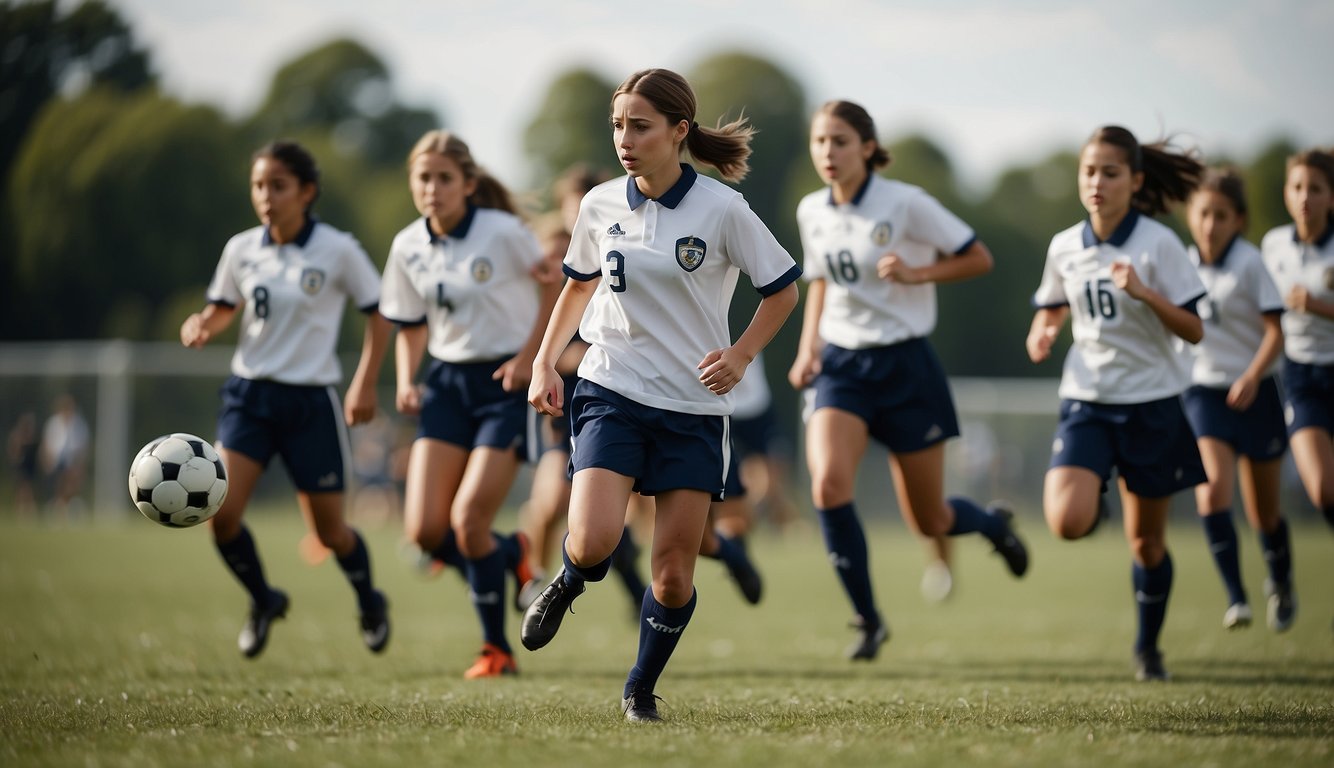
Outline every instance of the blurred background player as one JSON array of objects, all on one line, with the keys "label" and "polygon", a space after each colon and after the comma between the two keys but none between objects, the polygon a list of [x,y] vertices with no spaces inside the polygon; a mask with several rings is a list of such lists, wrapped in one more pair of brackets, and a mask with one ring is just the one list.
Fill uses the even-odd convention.
[{"label": "blurred background player", "polygon": [[997,507],[984,509],[964,496],[944,497],[945,440],[960,434],[946,376],[927,338],[936,323],[935,284],[974,278],[991,270],[993,257],[971,228],[919,187],[882,178],[875,172],[892,161],[879,144],[874,123],[864,108],[847,100],[825,103],[812,118],[809,149],[812,162],[827,188],[806,195],[797,208],[808,288],[800,343],[788,380],[798,389],[811,387],[806,443],[813,498],[830,558],[856,613],[853,624],[860,636],[845,654],[852,660],[873,660],[890,633],[874,599],[865,534],[853,502],[856,473],[871,437],[886,446],[900,512],[913,530],[930,537],[979,533],[990,541],[1013,575],[1022,577],[1028,566],[1027,550],[1012,530],[1010,511]]},{"label": "blurred background player", "polygon": [[[1208,479],[1195,489],[1196,503],[1210,550],[1230,600],[1222,622],[1229,630],[1250,625],[1252,612],[1242,581],[1237,532],[1232,520],[1233,486],[1239,479],[1246,516],[1259,537],[1271,584],[1290,593],[1291,556],[1288,529],[1280,508],[1281,460],[1288,446],[1281,396],[1275,373],[1284,340],[1280,326],[1283,303],[1263,263],[1259,250],[1242,236],[1247,223],[1247,205],[1242,178],[1230,171],[1210,169],[1187,202],[1187,221],[1193,242],[1188,251],[1208,293],[1196,306],[1205,329],[1204,338],[1192,347],[1191,386],[1182,397]],[[1292,617],[1271,614],[1271,626],[1279,632],[1288,629]]]},{"label": "blurred background player", "polygon": [[50,489],[50,510],[58,519],[67,520],[71,514],[79,512],[82,505],[80,497],[86,477],[90,439],[89,427],[74,397],[66,392],[55,397],[50,415],[43,426],[40,448],[40,465],[48,480]]},{"label": "blurred background player", "polygon": [[[711,499],[722,493],[730,448],[728,437],[729,394],[796,305],[799,269],[737,192],[679,162],[683,149],[730,180],[744,177],[752,130],[743,119],[712,129],[695,124],[696,96],[682,76],[664,69],[649,69],[632,74],[614,91],[611,113],[612,141],[628,177],[600,185],[584,197],[565,264],[566,281],[534,365],[529,401],[541,412],[556,415],[570,408],[573,439],[571,505],[562,569],[525,613],[522,636],[525,647],[535,651],[549,643],[586,582],[604,579],[623,531],[626,504],[633,491],[656,497],[651,584],[643,597],[638,658],[623,687],[622,710],[629,721],[658,721],[655,687],[696,607],[694,571]],[[739,270],[747,272],[763,297],[754,316],[734,345],[730,343],[726,312]],[[590,346],[579,368],[580,381],[570,398],[554,365],[577,328]]]},{"label": "blurred background player", "polygon": [[1168,676],[1158,644],[1173,578],[1172,562],[1165,539],[1171,495],[1206,481],[1198,449],[1179,396],[1189,382],[1175,338],[1196,345],[1205,333],[1195,307],[1206,291],[1178,236],[1150,216],[1166,211],[1170,201],[1184,201],[1198,182],[1203,169],[1193,158],[1171,151],[1165,143],[1142,146],[1128,130],[1112,125],[1095,131],[1081,150],[1077,175],[1080,198],[1089,218],[1057,234],[1051,240],[1041,281],[1032,301],[1037,308],[1025,345],[1034,364],[1048,358],[1062,324],[1071,317],[1074,342],[1066,356],[1060,387],[1060,418],[1043,492],[1044,515],[1051,530],[1063,540],[1086,537],[1098,524],[1100,494],[1114,467],[1118,471],[1125,530],[1133,558],[1132,577],[1138,624],[1133,656],[1138,680],[1166,680]]},{"label": "blurred background player", "polygon": [[[332,551],[358,597],[362,640],[372,652],[382,652],[388,643],[390,627],[385,596],[373,587],[368,551],[361,537],[344,519],[344,493],[349,446],[347,427],[369,421],[376,413],[375,386],[390,330],[377,310],[381,281],[372,261],[353,237],[315,219],[310,210],[319,193],[319,173],[314,158],[299,144],[275,141],[256,152],[251,165],[250,197],[261,225],[238,234],[227,243],[208,291],[208,305],[185,320],[179,334],[185,347],[201,348],[231,323],[241,306],[241,330],[229,377],[221,392],[222,404],[217,427],[218,449],[227,470],[229,489],[223,505],[209,522],[219,553],[251,596],[251,609],[237,642],[245,657],[256,657],[265,647],[272,621],[287,614],[289,596],[268,585],[252,535],[241,520],[256,484],[273,455],[280,455],[297,490],[298,506],[323,545]],[[360,360],[342,405],[335,388],[342,374],[335,352],[344,306],[350,299],[367,317]]]},{"label": "blurred background player", "polygon": [[31,411],[23,411],[19,416],[7,436],[7,456],[14,479],[14,506],[15,516],[21,520],[33,518],[37,513],[37,497],[36,486],[38,474],[40,443],[36,414]]},{"label": "blurred background player", "polygon": [[[477,165],[467,145],[457,135],[431,130],[418,141],[408,157],[411,194],[420,216],[394,238],[385,270],[381,301],[382,312],[400,326],[396,346],[396,406],[401,413],[420,416],[418,434],[412,445],[406,479],[404,512],[407,537],[440,561],[462,569],[484,634],[481,653],[464,675],[471,680],[518,672],[505,632],[505,570],[514,570],[518,587],[528,580],[525,535],[499,537],[492,532],[493,522],[534,439],[535,415],[524,400],[533,360],[558,289],[554,283],[540,284],[534,275],[544,257],[534,237],[517,215],[508,190]],[[420,386],[416,375],[428,349],[432,360]]]},{"label": "blurred background player", "polygon": [[[1283,200],[1293,223],[1267,232],[1261,243],[1263,258],[1287,307],[1282,319],[1285,355],[1282,374],[1288,420],[1287,427],[1295,465],[1308,497],[1334,527],[1334,446],[1330,443],[1334,430],[1334,190],[1334,154],[1315,149],[1296,154],[1287,160]],[[1292,586],[1266,582],[1270,625],[1290,623],[1297,608]]]}]

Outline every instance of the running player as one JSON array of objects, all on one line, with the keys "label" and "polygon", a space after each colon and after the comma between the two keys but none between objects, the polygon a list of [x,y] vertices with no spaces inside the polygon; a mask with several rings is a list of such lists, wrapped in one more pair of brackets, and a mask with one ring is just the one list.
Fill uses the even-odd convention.
[{"label": "running player", "polygon": [[1150,216],[1166,211],[1170,200],[1183,201],[1197,184],[1202,168],[1192,157],[1171,151],[1166,144],[1141,145],[1127,129],[1110,125],[1095,132],[1079,153],[1078,190],[1089,219],[1059,233],[1051,240],[1042,277],[1033,300],[1037,309],[1025,345],[1034,364],[1048,358],[1062,324],[1072,317],[1074,343],[1066,356],[1060,388],[1060,419],[1043,493],[1044,514],[1051,530],[1062,539],[1078,539],[1090,533],[1098,522],[1100,493],[1114,466],[1118,470],[1125,529],[1133,558],[1132,579],[1138,611],[1138,632],[1134,647],[1137,680],[1168,679],[1158,643],[1174,572],[1165,541],[1171,494],[1204,483],[1206,475],[1179,397],[1187,383],[1185,364],[1174,338],[1197,344],[1205,332],[1195,307],[1206,291],[1178,236]]},{"label": "running player", "polygon": [[[795,306],[799,269],[737,192],[680,162],[682,149],[734,181],[746,173],[752,130],[743,119],[712,129],[695,124],[696,99],[685,78],[667,70],[653,68],[633,74],[615,90],[610,114],[614,145],[628,177],[601,184],[583,198],[564,270],[569,275],[535,361],[528,399],[541,413],[559,414],[570,408],[573,438],[570,531],[563,548],[564,567],[525,613],[521,638],[532,651],[549,644],[585,582],[604,579],[623,529],[625,509],[632,490],[656,497],[651,586],[643,597],[638,658],[624,685],[622,707],[628,721],[658,721],[655,685],[689,621],[697,600],[692,578],[711,498],[722,493],[729,460],[728,395]],[[764,298],[746,330],[731,345],[726,312],[740,269],[747,273]],[[569,401],[555,364],[577,327],[590,346],[579,368],[580,381]]]},{"label": "running player", "polygon": [[864,108],[847,100],[825,103],[813,116],[809,150],[816,170],[829,187],[803,197],[796,211],[809,285],[799,348],[788,377],[794,388],[812,387],[806,440],[813,499],[830,558],[856,613],[852,625],[860,634],[845,654],[852,660],[872,660],[890,634],[873,596],[866,539],[854,505],[855,474],[872,436],[890,450],[889,463],[901,511],[910,525],[924,536],[981,534],[991,542],[1014,576],[1023,576],[1028,566],[1027,550],[1012,530],[1010,511],[998,507],[984,508],[963,497],[944,498],[944,441],[960,433],[946,378],[927,337],[936,323],[936,284],[978,277],[992,269],[992,255],[969,227],[920,188],[880,177],[875,170],[891,163],[888,152],[879,145],[873,121]]},{"label": "running player", "polygon": [[[315,219],[310,210],[319,193],[319,173],[314,158],[296,143],[276,142],[261,148],[252,158],[249,195],[261,225],[236,235],[227,244],[207,293],[208,305],[185,320],[179,334],[185,347],[200,348],[231,324],[242,304],[240,337],[231,365],[231,375],[221,390],[222,404],[217,427],[218,449],[227,470],[230,492],[210,524],[216,546],[229,567],[251,596],[251,608],[237,642],[246,658],[258,656],[265,648],[272,622],[287,615],[289,596],[268,584],[252,535],[241,520],[254,489],[272,456],[280,455],[296,488],[299,508],[322,545],[332,551],[356,593],[363,641],[372,652],[382,652],[388,643],[390,627],[385,596],[373,587],[368,552],[360,535],[346,523],[344,509],[345,470],[350,453],[346,426],[368,422],[375,415],[375,382],[391,330],[378,311],[380,280],[374,264],[353,237]],[[342,405],[335,388],[342,374],[335,352],[344,307],[349,298],[368,316],[360,361]]]},{"label": "running player", "polygon": [[[1291,557],[1288,528],[1279,506],[1281,461],[1288,444],[1280,392],[1274,373],[1284,340],[1280,326],[1283,304],[1257,248],[1242,237],[1248,212],[1242,179],[1233,172],[1210,169],[1188,201],[1187,220],[1194,243],[1188,250],[1208,293],[1197,306],[1205,328],[1204,339],[1193,347],[1192,385],[1183,396],[1183,404],[1197,442],[1208,480],[1195,488],[1197,506],[1210,549],[1229,597],[1222,624],[1229,629],[1249,626],[1253,615],[1242,583],[1237,534],[1231,515],[1234,482],[1240,478],[1246,515],[1258,535],[1269,571],[1268,592],[1290,592]],[[1288,629],[1292,615],[1269,611],[1270,626],[1279,632]]]},{"label": "running player", "polygon": [[[385,269],[381,303],[383,314],[400,325],[396,346],[396,405],[400,412],[420,416],[418,434],[410,450],[404,503],[406,535],[424,551],[463,570],[483,632],[482,653],[464,675],[468,680],[517,673],[512,651],[504,634],[506,568],[515,571],[519,586],[526,581],[526,536],[497,537],[492,531],[493,521],[534,438],[535,417],[523,398],[533,359],[558,289],[554,283],[540,284],[534,275],[543,258],[535,238],[516,215],[507,189],[477,166],[465,142],[444,131],[428,131],[413,148],[408,159],[410,189],[421,216],[395,236]],[[427,350],[433,360],[420,387],[415,378]]]},{"label": "running player", "polygon": [[[1326,521],[1334,527],[1334,449],[1330,440],[1334,430],[1334,209],[1334,154],[1319,150],[1309,150],[1290,157],[1287,162],[1283,201],[1294,223],[1273,229],[1262,238],[1262,255],[1288,310],[1282,317],[1285,356],[1282,371],[1288,421],[1287,429],[1297,470],[1310,501],[1321,511]],[[1296,612],[1296,600],[1290,585],[1267,584],[1270,625],[1289,625]]]}]

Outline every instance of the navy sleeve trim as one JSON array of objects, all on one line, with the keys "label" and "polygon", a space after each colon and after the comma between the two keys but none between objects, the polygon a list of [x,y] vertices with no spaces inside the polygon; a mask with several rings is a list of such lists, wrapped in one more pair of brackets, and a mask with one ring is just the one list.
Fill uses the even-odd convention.
[{"label": "navy sleeve trim", "polygon": [[1064,302],[1051,303],[1047,304],[1038,304],[1035,299],[1029,301],[1035,310],[1049,309],[1050,310],[1065,308],[1070,306],[1068,301]]},{"label": "navy sleeve trim", "polygon": [[1198,310],[1197,305],[1200,300],[1203,299],[1206,294],[1202,293],[1201,294],[1178,306],[1198,316]]},{"label": "navy sleeve trim", "polygon": [[370,314],[374,313],[378,311],[378,300],[377,302],[364,306],[358,308],[364,314]]},{"label": "navy sleeve trim", "polygon": [[974,244],[978,242],[978,236],[975,234],[961,246],[954,251],[952,255],[957,256],[961,255],[971,248]]},{"label": "navy sleeve trim", "polygon": [[1276,308],[1263,311],[1261,314],[1265,316],[1281,316],[1287,311],[1283,308]]},{"label": "navy sleeve trim", "polygon": [[424,315],[414,319],[403,319],[387,317],[385,318],[399,327],[417,327],[426,324],[428,318]]},{"label": "navy sleeve trim", "polygon": [[562,267],[564,274],[572,279],[582,282],[586,282],[600,277],[602,272],[596,272],[587,274],[581,273],[573,269],[568,265],[563,264]]},{"label": "navy sleeve trim", "polygon": [[777,279],[766,285],[755,289],[764,297],[768,297],[782,290],[795,281],[801,276],[802,272],[801,268],[795,264],[789,270]]},{"label": "navy sleeve trim", "polygon": [[206,300],[208,304],[222,307],[228,309],[235,309],[237,305],[235,303],[219,298],[210,298]]}]

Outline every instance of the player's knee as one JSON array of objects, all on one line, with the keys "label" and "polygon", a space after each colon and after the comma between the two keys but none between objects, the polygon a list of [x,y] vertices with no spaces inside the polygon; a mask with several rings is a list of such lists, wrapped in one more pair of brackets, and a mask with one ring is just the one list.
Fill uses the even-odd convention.
[{"label": "player's knee", "polygon": [[658,602],[669,607],[678,607],[686,604],[690,599],[694,591],[693,583],[688,573],[683,569],[669,567],[661,569],[659,573],[655,574],[653,581],[653,591]]},{"label": "player's knee", "polygon": [[848,503],[852,498],[852,484],[850,479],[824,474],[816,476],[812,482],[812,496],[814,505],[818,508],[827,509]]},{"label": "player's knee", "polygon": [[1165,540],[1160,537],[1132,537],[1129,541],[1129,545],[1133,559],[1147,568],[1156,567],[1163,559],[1166,553],[1166,547]]},{"label": "player's knee", "polygon": [[1054,535],[1063,540],[1075,540],[1088,536],[1096,525],[1096,518],[1073,514],[1068,509],[1055,512],[1047,512],[1046,521],[1050,530]]}]

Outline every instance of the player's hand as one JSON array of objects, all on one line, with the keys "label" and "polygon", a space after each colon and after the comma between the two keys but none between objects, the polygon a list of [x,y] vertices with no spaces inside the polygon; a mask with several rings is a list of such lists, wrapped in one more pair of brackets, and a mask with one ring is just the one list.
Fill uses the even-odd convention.
[{"label": "player's hand", "polygon": [[1226,399],[1227,405],[1235,411],[1245,411],[1253,404],[1258,394],[1259,384],[1254,378],[1242,375],[1229,389]]},{"label": "player's hand", "polygon": [[410,385],[406,387],[400,387],[396,390],[395,403],[396,409],[401,413],[405,415],[418,415],[421,410],[421,389],[415,385]]},{"label": "player's hand", "polygon": [[1113,284],[1132,298],[1142,300],[1147,290],[1138,275],[1129,259],[1120,257],[1111,264],[1110,272]]},{"label": "player's hand", "polygon": [[564,381],[553,366],[533,364],[532,374],[528,389],[528,402],[540,413],[552,416],[563,416],[564,394],[563,389]]},{"label": "player's hand", "polygon": [[200,313],[193,313],[183,323],[180,330],[180,337],[184,346],[190,348],[199,348],[205,345],[211,338],[211,334],[205,327]]},{"label": "player's hand", "polygon": [[741,380],[750,361],[732,347],[710,351],[696,368],[701,371],[699,379],[710,391],[717,395],[724,395],[731,391]]},{"label": "player's hand", "polygon": [[808,353],[800,350],[788,373],[788,381],[795,389],[800,390],[810,386],[821,370],[821,363],[819,355]]},{"label": "player's hand", "polygon": [[358,381],[354,381],[347,392],[344,403],[344,415],[347,426],[355,426],[371,421],[375,415],[377,406],[374,387],[364,385]]},{"label": "player's hand", "polygon": [[1042,362],[1050,357],[1051,351],[1060,329],[1058,326],[1050,325],[1031,331],[1026,340],[1026,348],[1031,361],[1036,364]]},{"label": "player's hand", "polygon": [[891,252],[884,255],[877,262],[876,266],[878,276],[887,281],[911,285],[924,283],[919,271],[905,262],[896,254]]},{"label": "player's hand", "polygon": [[527,387],[531,380],[532,360],[523,360],[516,356],[503,363],[492,375],[492,380],[501,380],[503,391],[510,392],[521,391]]},{"label": "player's hand", "polygon": [[1284,300],[1287,307],[1295,311],[1304,313],[1308,311],[1310,296],[1308,289],[1304,286],[1300,285],[1295,285],[1289,292]]}]

